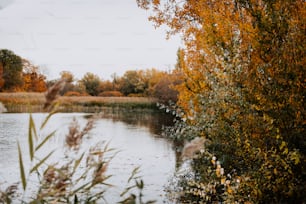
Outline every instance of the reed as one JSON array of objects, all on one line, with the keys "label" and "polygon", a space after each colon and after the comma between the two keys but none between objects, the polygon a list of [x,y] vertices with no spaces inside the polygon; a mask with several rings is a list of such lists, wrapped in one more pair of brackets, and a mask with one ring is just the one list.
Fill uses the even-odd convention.
[{"label": "reed", "polygon": [[[154,98],[142,97],[112,97],[90,96],[52,96],[52,92],[49,93],[50,97],[57,97],[53,99],[51,98],[46,98],[46,93],[30,93],[20,92],[16,93],[0,93],[0,100],[7,109],[8,112],[44,112],[44,104],[52,105],[47,102],[56,99],[59,103],[58,111],[65,112],[92,112],[92,113],[101,111],[105,107],[117,108],[140,109],[157,109],[156,104],[158,100]],[[61,87],[61,84],[57,85]]]}]

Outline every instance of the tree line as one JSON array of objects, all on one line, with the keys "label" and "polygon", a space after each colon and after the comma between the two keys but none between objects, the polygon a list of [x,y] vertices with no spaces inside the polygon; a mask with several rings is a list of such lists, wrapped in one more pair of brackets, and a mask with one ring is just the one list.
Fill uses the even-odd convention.
[{"label": "tree line", "polygon": [[11,51],[3,48],[0,52],[0,92],[7,91],[15,92],[19,91],[38,92],[43,92],[47,90],[46,81],[46,77],[40,72],[39,67],[34,65],[27,60],[22,58]]},{"label": "tree line", "polygon": [[161,71],[154,68],[143,70],[128,70],[121,77],[114,73],[111,80],[103,80],[96,74],[87,72],[80,80],[76,79],[73,73],[69,71],[62,71],[58,79],[52,80],[48,80],[40,71],[39,67],[34,65],[29,61],[20,57],[10,50],[2,49],[0,52],[0,92],[43,92],[45,91],[59,80],[65,80],[66,82],[65,86],[60,94],[67,96],[84,96],[88,95],[93,96],[107,96],[118,97],[122,96],[141,97],[152,97],[159,98],[161,102],[176,101],[178,93],[173,87],[180,83],[179,74],[173,71],[171,72]]}]

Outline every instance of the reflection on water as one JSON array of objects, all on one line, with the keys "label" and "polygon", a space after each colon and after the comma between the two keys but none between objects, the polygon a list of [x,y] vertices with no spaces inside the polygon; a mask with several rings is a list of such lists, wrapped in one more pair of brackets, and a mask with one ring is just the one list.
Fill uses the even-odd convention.
[{"label": "reflection on water", "polygon": [[[172,148],[172,144],[165,139],[160,137],[162,124],[169,125],[173,119],[154,112],[123,112],[111,110],[101,113],[95,124],[95,128],[90,132],[90,138],[84,141],[85,145],[89,147],[101,141],[110,141],[110,147],[120,151],[109,166],[109,174],[114,175],[108,182],[118,186],[111,189],[106,196],[110,204],[118,200],[119,194],[122,190],[133,169],[139,165],[141,168],[141,174],[145,183],[146,188],[144,192],[146,199],[157,199],[158,203],[162,202],[165,198],[165,193],[163,189],[172,175],[175,169],[175,153]],[[27,150],[27,134],[29,114],[0,114],[0,186],[5,186],[14,182],[19,178],[17,151],[17,146],[16,141],[20,141],[24,156],[28,155]],[[90,117],[90,114],[74,113],[61,113],[52,117],[44,131],[40,133],[43,137],[57,128],[57,134],[49,143],[44,151],[48,152],[55,148],[61,150],[64,146],[64,138],[68,131],[68,126],[74,117],[78,120],[81,126],[86,124],[86,117]],[[46,115],[41,113],[33,114],[36,125],[41,124]],[[57,153],[57,160],[61,158],[62,153]],[[26,157],[25,162],[30,161]]]},{"label": "reflection on water", "polygon": [[171,115],[156,111],[150,111],[144,112],[141,110],[134,110],[126,109],[128,110],[121,109],[117,109],[109,108],[111,109],[106,109],[101,112],[100,115],[101,117],[106,119],[110,119],[115,122],[120,121],[132,126],[143,127],[148,128],[151,133],[156,134],[156,136],[160,136],[161,135],[162,127],[164,126],[168,126],[173,125],[173,116]]}]

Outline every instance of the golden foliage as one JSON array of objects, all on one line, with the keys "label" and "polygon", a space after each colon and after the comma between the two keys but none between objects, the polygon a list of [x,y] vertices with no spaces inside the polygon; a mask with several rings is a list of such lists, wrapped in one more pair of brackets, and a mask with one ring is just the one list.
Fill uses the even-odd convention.
[{"label": "golden foliage", "polygon": [[[167,25],[169,29],[168,35],[179,33],[184,41],[184,48],[179,51],[179,60],[177,69],[181,74],[183,83],[176,88],[180,91],[178,104],[184,111],[184,117],[192,128],[198,130],[195,136],[204,135],[210,139],[211,143],[206,149],[223,158],[226,169],[238,171],[241,175],[250,178],[243,181],[240,188],[235,196],[239,202],[279,202],[280,200],[288,202],[298,202],[304,199],[302,193],[305,180],[305,166],[298,162],[305,161],[305,121],[306,115],[305,106],[306,84],[305,47],[305,17],[306,3],[302,0],[287,1],[283,0],[270,1],[266,0],[230,0],[220,1],[210,0],[166,1],[138,0],[138,5],[143,8],[153,10],[154,14],[150,18],[156,26]],[[201,166],[196,166],[196,170],[203,178],[207,178]]]}]

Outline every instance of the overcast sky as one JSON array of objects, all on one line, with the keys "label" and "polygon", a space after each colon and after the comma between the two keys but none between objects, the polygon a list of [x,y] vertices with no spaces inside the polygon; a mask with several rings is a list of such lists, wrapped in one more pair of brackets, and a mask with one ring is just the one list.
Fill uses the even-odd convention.
[{"label": "overcast sky", "polygon": [[109,79],[114,72],[121,76],[126,70],[150,68],[154,67],[161,70],[168,70],[174,67],[176,60],[176,51],[180,45],[180,41],[178,37],[173,37],[169,40],[165,39],[166,35],[164,29],[155,29],[152,22],[147,21],[148,13],[137,7],[136,0],[0,0],[0,45],[0,49],[9,49],[13,51],[18,55],[31,61],[35,64],[41,66],[44,72],[50,79],[59,77],[59,73],[64,70],[73,72],[77,78],[81,78],[86,72],[91,72],[98,75],[103,79]]}]

